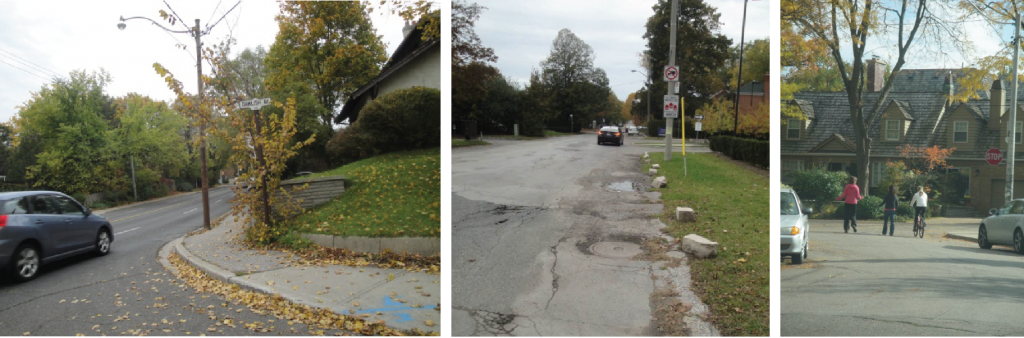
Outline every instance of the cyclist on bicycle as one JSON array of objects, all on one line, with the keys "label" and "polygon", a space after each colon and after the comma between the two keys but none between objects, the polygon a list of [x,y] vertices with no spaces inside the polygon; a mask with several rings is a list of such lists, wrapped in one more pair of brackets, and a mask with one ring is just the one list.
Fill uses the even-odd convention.
[{"label": "cyclist on bicycle", "polygon": [[924,191],[922,186],[918,186],[918,192],[914,194],[912,201],[909,204],[915,208],[915,217],[914,215],[915,230],[917,226],[917,221],[918,217],[921,217],[921,220],[924,220],[927,212],[927,195]]}]

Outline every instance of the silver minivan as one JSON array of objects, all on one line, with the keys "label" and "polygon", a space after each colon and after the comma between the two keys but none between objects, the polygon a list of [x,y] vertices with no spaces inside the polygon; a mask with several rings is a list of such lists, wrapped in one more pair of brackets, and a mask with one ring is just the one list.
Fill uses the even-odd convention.
[{"label": "silver minivan", "polygon": [[66,194],[51,191],[0,192],[0,271],[7,269],[16,282],[24,282],[35,278],[43,264],[84,253],[94,253],[101,256],[109,253],[113,239],[113,229],[108,219],[94,214]]}]

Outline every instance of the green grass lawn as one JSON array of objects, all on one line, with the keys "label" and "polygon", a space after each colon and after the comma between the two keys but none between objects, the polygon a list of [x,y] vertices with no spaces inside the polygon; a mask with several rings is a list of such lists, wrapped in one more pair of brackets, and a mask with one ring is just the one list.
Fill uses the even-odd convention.
[{"label": "green grass lawn", "polygon": [[452,139],[452,148],[463,147],[475,146],[486,145],[490,145],[491,143],[485,141],[473,140],[467,141],[463,139]]},{"label": "green grass lawn", "polygon": [[342,175],[346,177],[346,190],[344,194],[290,221],[295,229],[301,232],[343,236],[392,237],[440,237],[440,152],[439,148],[385,154],[351,163],[329,171],[316,174],[311,177]]},{"label": "green grass lawn", "polygon": [[559,132],[550,130],[544,130],[544,135],[545,137],[549,137],[568,136],[573,134]]},{"label": "green grass lawn", "polygon": [[[684,177],[683,157],[674,153],[671,163],[664,164],[664,154],[651,152],[652,163],[661,163],[659,174],[667,177],[669,187],[661,189],[662,199],[666,208],[661,218],[668,225],[672,235],[678,238],[694,233],[719,243],[719,257],[712,259],[690,261],[694,289],[712,310],[711,319],[724,336],[769,336],[770,260],[769,181],[767,177],[752,172],[709,153],[692,153],[687,156],[688,177]],[[676,206],[688,206],[696,210],[698,221],[686,224],[675,221],[674,214]]]}]

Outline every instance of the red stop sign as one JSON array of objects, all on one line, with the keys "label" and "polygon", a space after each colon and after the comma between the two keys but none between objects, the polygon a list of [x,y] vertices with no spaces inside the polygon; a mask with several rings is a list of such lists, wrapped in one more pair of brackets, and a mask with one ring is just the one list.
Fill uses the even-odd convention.
[{"label": "red stop sign", "polygon": [[993,148],[987,151],[985,157],[986,160],[989,164],[994,166],[999,164],[1003,160],[1003,154],[999,149]]}]

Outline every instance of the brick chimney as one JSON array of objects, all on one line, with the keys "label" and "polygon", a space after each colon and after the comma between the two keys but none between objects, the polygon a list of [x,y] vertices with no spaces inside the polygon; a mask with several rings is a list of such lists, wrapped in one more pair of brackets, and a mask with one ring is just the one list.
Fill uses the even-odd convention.
[{"label": "brick chimney", "polygon": [[885,63],[877,58],[872,58],[867,61],[867,92],[880,92],[884,86],[884,79]]},{"label": "brick chimney", "polygon": [[416,27],[412,22],[408,21],[406,21],[404,26],[403,29],[403,35],[404,37],[408,37],[409,35]]},{"label": "brick chimney", "polygon": [[767,73],[764,75],[763,86],[764,97],[762,102],[769,102],[770,94],[770,85],[769,87],[770,81],[770,75],[771,74]]},{"label": "brick chimney", "polygon": [[955,87],[952,80],[952,75],[950,70],[945,78],[943,86],[943,93],[948,96],[952,97],[955,93]]},{"label": "brick chimney", "polygon": [[997,79],[993,83],[990,92],[990,106],[988,126],[990,130],[999,131],[1001,127],[1001,118],[1005,109],[1006,95],[1005,91],[1001,85],[1001,80]]}]

